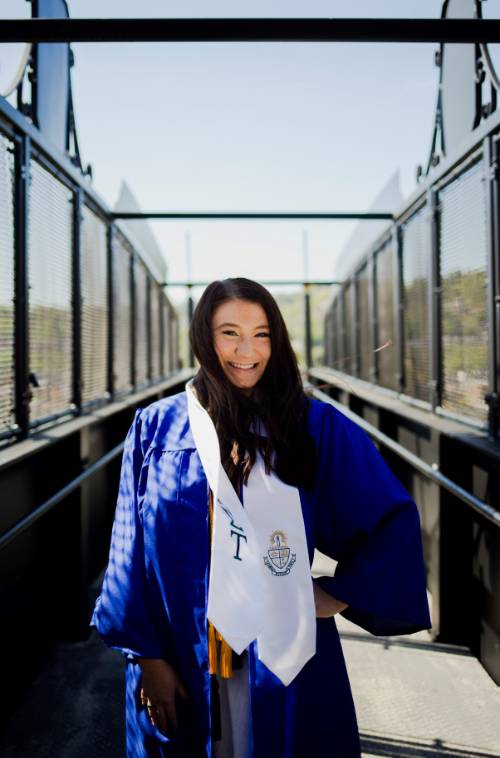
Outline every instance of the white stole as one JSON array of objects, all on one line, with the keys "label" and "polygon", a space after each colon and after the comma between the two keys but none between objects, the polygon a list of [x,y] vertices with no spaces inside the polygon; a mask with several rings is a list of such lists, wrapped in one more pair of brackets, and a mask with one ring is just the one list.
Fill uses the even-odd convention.
[{"label": "white stole", "polygon": [[221,463],[219,441],[212,420],[197,398],[191,381],[186,386],[190,426],[203,468],[214,496],[214,516],[207,616],[233,650],[240,654],[256,638],[259,658],[285,685],[289,684],[316,651],[316,623],[314,597],[302,511],[298,489],[282,482],[273,472],[267,476],[260,454],[252,468],[247,486],[243,486],[244,508]]}]

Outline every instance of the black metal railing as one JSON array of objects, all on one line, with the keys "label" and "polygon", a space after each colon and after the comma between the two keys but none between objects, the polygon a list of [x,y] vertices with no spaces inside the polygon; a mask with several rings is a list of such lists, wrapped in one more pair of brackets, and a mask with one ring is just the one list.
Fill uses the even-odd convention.
[{"label": "black metal railing", "polygon": [[[124,447],[124,440],[107,452],[71,481],[47,499],[26,516],[21,519],[0,536],[0,551],[29,529],[70,495],[78,489],[98,472],[114,461],[122,454]],[[179,372],[167,382],[171,389],[183,384],[193,375],[189,370]]]},{"label": "black metal railing", "polygon": [[327,394],[319,389],[313,389],[312,394],[319,399],[330,404],[368,433],[376,442],[392,452],[431,482],[448,491],[494,525],[500,528],[500,512],[473,495],[440,472],[437,466],[429,464],[394,440],[389,437],[343,404],[333,399]]},{"label": "black metal railing", "polygon": [[344,283],[334,295],[325,319],[325,364],[346,374],[368,381],[394,393],[406,402],[419,404],[432,412],[482,428],[494,439],[498,439],[500,424],[500,250],[499,241],[500,205],[499,200],[500,114],[497,110],[471,135],[468,147],[437,166],[371,246],[363,251],[342,271]]},{"label": "black metal railing", "polygon": [[[0,309],[0,346],[2,364],[12,365],[12,370],[4,374],[0,393],[0,440],[25,439],[33,429],[69,418],[143,387],[157,384],[179,368],[178,349],[171,344],[176,332],[177,313],[165,293],[164,283],[141,258],[142,253],[67,156],[52,148],[36,128],[4,99],[0,97],[0,159],[6,163],[9,155],[13,154],[13,170],[0,172],[0,193],[10,201],[2,203],[0,225],[3,230],[4,257],[10,256],[9,281],[2,281]],[[130,284],[129,314],[117,313],[115,307],[119,306],[117,281],[120,265],[127,267]],[[119,326],[123,318],[130,319],[130,328],[125,338]],[[136,349],[142,350],[142,367],[136,364]],[[124,363],[119,356],[124,350],[130,358]]]},{"label": "black metal railing", "polygon": [[[376,442],[391,451],[430,481],[445,489],[491,523],[500,527],[500,513],[490,506],[473,495],[444,475],[434,466],[430,465],[379,430],[375,427],[319,389],[313,389],[313,395],[324,402],[331,404],[359,426],[373,438]],[[20,520],[0,536],[0,551],[30,528],[95,474],[117,458],[123,451],[125,442],[121,442],[92,464],[83,472],[53,495],[38,506],[29,514]]]}]

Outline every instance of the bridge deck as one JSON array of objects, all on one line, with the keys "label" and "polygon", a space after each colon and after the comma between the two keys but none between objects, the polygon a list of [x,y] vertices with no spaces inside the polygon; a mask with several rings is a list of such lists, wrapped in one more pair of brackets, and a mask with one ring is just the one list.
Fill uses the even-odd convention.
[{"label": "bridge deck", "polygon": [[355,701],[361,735],[364,758],[379,756],[392,756],[399,758],[458,758],[490,756],[500,756],[500,733],[498,717],[500,710],[500,690],[479,662],[467,649],[434,643],[427,632],[404,636],[379,638],[369,634],[340,617],[338,623]]},{"label": "bridge deck", "polygon": [[[481,758],[486,755],[500,757],[500,730],[497,723],[500,710],[500,691],[477,660],[467,650],[432,643],[426,632],[403,637],[377,638],[365,633],[339,616],[338,622],[354,695],[362,739],[363,757],[390,756],[401,758]],[[123,724],[123,668],[120,654],[108,650],[94,634],[87,642],[60,646],[50,664],[43,670],[19,708],[0,741],[0,754],[5,758],[116,758],[124,755]]]}]

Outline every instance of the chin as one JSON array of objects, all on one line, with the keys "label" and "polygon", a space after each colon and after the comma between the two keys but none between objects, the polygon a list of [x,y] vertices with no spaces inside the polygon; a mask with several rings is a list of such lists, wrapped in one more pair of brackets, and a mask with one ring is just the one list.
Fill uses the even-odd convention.
[{"label": "chin", "polygon": [[231,384],[238,389],[242,390],[246,390],[248,391],[254,389],[258,383],[259,379],[255,381],[250,380],[246,381],[239,380],[235,380],[231,377],[230,380]]},{"label": "chin", "polygon": [[250,390],[254,388],[258,383],[262,377],[262,375],[249,377],[243,376],[235,376],[231,373],[229,371],[225,372],[226,378],[232,385],[240,389],[246,390]]},{"label": "chin", "polygon": [[252,389],[256,386],[257,382],[247,383],[239,382],[241,383],[234,383],[233,381],[234,386],[235,386],[241,389]]}]

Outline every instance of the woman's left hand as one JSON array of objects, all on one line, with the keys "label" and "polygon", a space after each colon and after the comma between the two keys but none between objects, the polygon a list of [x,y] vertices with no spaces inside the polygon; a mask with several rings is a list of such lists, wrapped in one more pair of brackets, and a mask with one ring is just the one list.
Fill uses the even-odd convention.
[{"label": "woman's left hand", "polygon": [[140,696],[141,704],[147,708],[149,717],[153,725],[160,729],[163,733],[169,736],[178,729],[178,717],[176,699],[178,694],[184,701],[188,698],[186,690],[179,676],[173,667],[163,659],[155,659],[139,658],[138,661],[141,668],[141,685]]},{"label": "woman's left hand", "polygon": [[314,596],[317,618],[326,618],[331,617],[347,608],[348,604],[338,600],[334,597],[325,591],[315,582],[313,582]]}]

